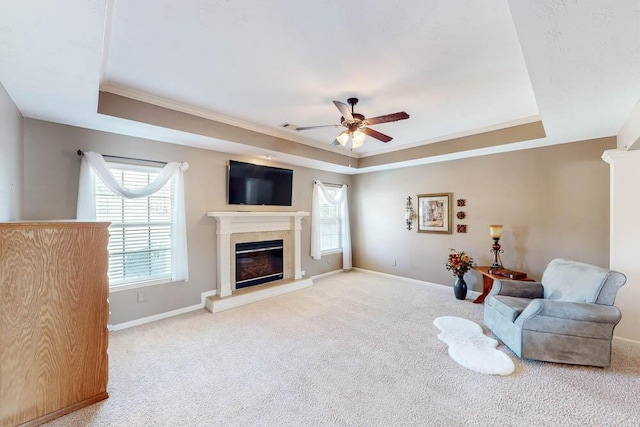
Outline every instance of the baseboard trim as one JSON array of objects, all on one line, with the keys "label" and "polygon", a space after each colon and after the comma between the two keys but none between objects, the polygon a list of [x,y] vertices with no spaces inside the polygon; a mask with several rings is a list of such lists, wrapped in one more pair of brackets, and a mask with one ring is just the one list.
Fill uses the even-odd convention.
[{"label": "baseboard trim", "polygon": [[19,425],[22,427],[32,427],[39,426],[47,422],[63,416],[65,415],[106,399],[109,397],[108,393],[105,391],[89,398],[66,407],[28,421]]},{"label": "baseboard trim", "polygon": [[204,309],[205,306],[207,297],[212,296],[216,296],[217,294],[217,290],[211,290],[213,291],[209,291],[201,293],[201,304]]},{"label": "baseboard trim", "polygon": [[117,331],[149,323],[167,318],[176,316],[205,308],[206,297],[213,296],[217,294],[216,290],[201,292],[201,303],[158,314],[121,323],[112,325],[108,325],[108,331]]},{"label": "baseboard trim", "polygon": [[[392,278],[401,280],[412,283],[423,285],[428,285],[449,288],[451,288],[451,286],[430,282],[420,280],[392,274],[386,273],[355,267],[352,269],[358,271]],[[468,291],[467,296],[468,300],[470,296],[474,299],[481,295],[481,292],[472,291]]]},{"label": "baseboard trim", "polygon": [[313,279],[309,278],[302,278],[289,283],[244,294],[232,295],[224,298],[208,297],[204,307],[212,313],[216,313],[271,298],[313,286]]},{"label": "baseboard trim", "polygon": [[622,342],[632,344],[636,346],[640,347],[640,341],[630,339],[616,336],[613,336],[613,340]]},{"label": "baseboard trim", "polygon": [[344,271],[341,269],[337,269],[339,270],[328,271],[330,272],[322,273],[317,275],[311,276],[311,279],[314,280],[325,277],[341,273]]},{"label": "baseboard trim", "polygon": [[397,275],[370,270],[357,267],[354,267],[353,270],[382,276],[392,278],[404,280],[404,281],[424,285],[431,285],[444,287],[448,287],[448,286],[431,282],[429,282]]},{"label": "baseboard trim", "polygon": [[204,308],[204,306],[200,304],[189,306],[174,310],[138,319],[113,325],[109,325],[109,331],[117,331],[149,323],[167,318],[176,316]]}]

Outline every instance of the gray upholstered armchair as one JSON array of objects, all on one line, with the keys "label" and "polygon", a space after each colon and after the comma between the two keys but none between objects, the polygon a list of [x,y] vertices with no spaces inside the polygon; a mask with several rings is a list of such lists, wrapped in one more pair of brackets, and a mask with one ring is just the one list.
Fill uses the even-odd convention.
[{"label": "gray upholstered armchair", "polygon": [[540,283],[508,280],[495,281],[489,295],[485,301],[484,314],[485,325],[505,344],[521,358],[563,363],[606,367],[610,365],[611,353],[611,342],[614,328],[621,319],[621,312],[613,305],[617,291],[626,281],[626,277],[621,273],[587,264],[555,258],[547,267]]}]

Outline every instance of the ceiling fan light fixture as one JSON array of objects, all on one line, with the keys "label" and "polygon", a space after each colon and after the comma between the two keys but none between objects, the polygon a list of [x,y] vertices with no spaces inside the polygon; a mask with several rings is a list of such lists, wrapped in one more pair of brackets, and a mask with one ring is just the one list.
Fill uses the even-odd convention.
[{"label": "ceiling fan light fixture", "polygon": [[342,146],[346,146],[347,143],[349,139],[349,132],[346,130],[336,137],[336,139]]},{"label": "ceiling fan light fixture", "polygon": [[352,148],[357,148],[362,147],[363,144],[366,137],[366,134],[358,130],[356,130],[353,134],[353,139]]},{"label": "ceiling fan light fixture", "polygon": [[331,127],[338,128],[342,127],[347,129],[338,135],[331,145],[333,147],[340,145],[343,147],[353,149],[362,147],[367,136],[385,143],[390,142],[393,138],[375,130],[369,126],[373,125],[392,122],[408,119],[410,116],[405,111],[368,118],[362,114],[354,112],[354,107],[358,102],[358,98],[350,98],[346,101],[349,105],[339,101],[332,102],[342,115],[340,118],[340,124],[312,126],[306,126],[300,127],[289,123],[285,123],[281,126],[298,131],[302,131],[314,129]]}]

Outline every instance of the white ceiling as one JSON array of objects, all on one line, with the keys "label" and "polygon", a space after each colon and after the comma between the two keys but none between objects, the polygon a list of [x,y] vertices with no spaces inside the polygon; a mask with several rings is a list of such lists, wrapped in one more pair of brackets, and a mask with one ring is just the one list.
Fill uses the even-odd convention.
[{"label": "white ceiling", "polygon": [[[369,117],[406,110],[412,118],[400,122],[376,125],[374,129],[395,137],[388,145],[367,137],[365,146],[350,155],[363,156],[443,140],[448,137],[542,119],[547,138],[496,147],[495,152],[616,135],[640,98],[640,2],[633,0],[532,0],[528,1],[484,0],[441,1],[409,0],[401,2],[323,0],[318,2],[190,0],[58,0],[14,1],[3,7],[0,16],[0,80],[24,116],[90,128],[250,155],[266,154],[257,148],[96,114],[99,88],[196,112],[210,118],[327,149],[339,130],[312,130],[300,133],[279,127],[286,121],[301,126],[338,123],[340,115],[330,101],[356,96],[361,100],[355,110]],[[294,164],[321,166],[310,161],[279,153],[279,159]]]}]

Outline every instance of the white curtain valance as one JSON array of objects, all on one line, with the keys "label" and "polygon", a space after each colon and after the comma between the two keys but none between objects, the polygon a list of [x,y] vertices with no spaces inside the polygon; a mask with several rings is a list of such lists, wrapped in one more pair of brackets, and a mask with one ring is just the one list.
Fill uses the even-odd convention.
[{"label": "white curtain valance", "polygon": [[142,188],[134,190],[130,190],[121,185],[115,178],[108,166],[102,155],[94,152],[83,152],[83,158],[93,169],[103,182],[111,191],[120,196],[131,199],[149,196],[160,190],[173,176],[179,169],[183,172],[190,168],[187,162],[170,162],[165,165],[160,173],[153,182]]},{"label": "white curtain valance", "polygon": [[83,152],[80,171],[77,210],[77,220],[96,220],[95,180],[97,176],[115,194],[128,199],[146,197],[153,194],[161,189],[175,176],[174,183],[174,208],[172,214],[172,280],[181,280],[188,281],[188,262],[186,232],[186,224],[183,174],[189,167],[188,162],[171,162],[166,164],[153,182],[142,188],[134,190],[127,189],[117,181],[108,166],[102,155],[94,152]]},{"label": "white curtain valance", "polygon": [[311,256],[315,259],[321,259],[321,239],[320,235],[321,219],[320,204],[321,198],[333,205],[339,205],[341,214],[342,236],[343,270],[350,270],[352,267],[352,258],[349,215],[348,201],[347,194],[348,185],[342,185],[335,197],[328,193],[324,184],[320,181],[314,181],[314,187],[312,201],[311,248]]}]

